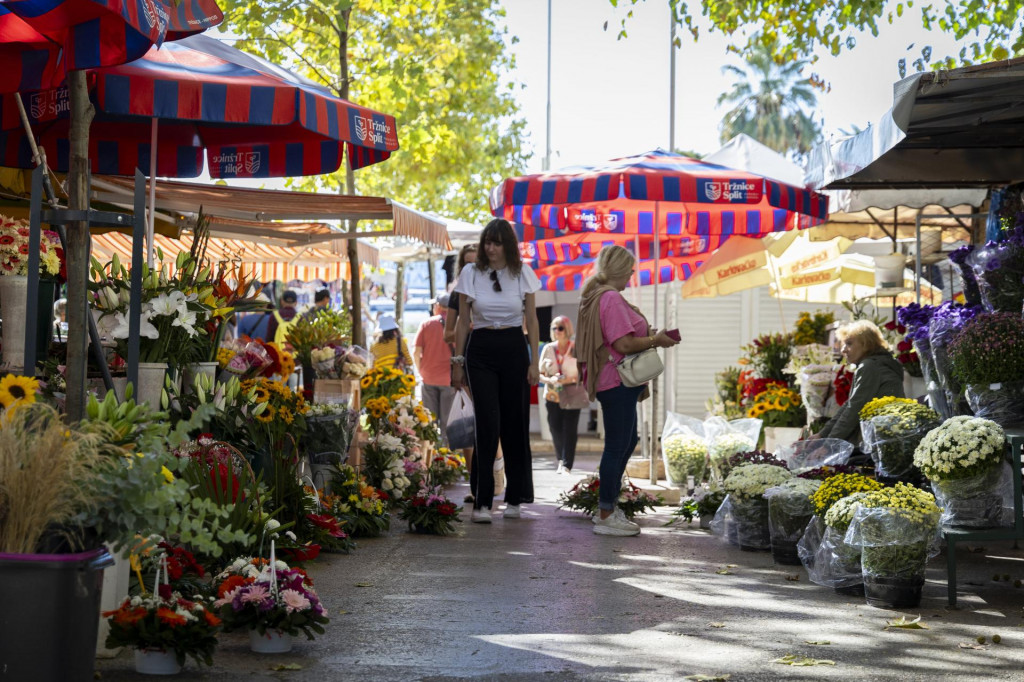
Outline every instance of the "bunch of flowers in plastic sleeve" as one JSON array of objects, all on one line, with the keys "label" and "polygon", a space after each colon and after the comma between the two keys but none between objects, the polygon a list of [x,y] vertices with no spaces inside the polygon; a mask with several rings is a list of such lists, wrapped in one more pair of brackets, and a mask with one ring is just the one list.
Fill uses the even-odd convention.
[{"label": "bunch of flowers in plastic sleeve", "polygon": [[[17,275],[26,276],[28,272],[30,227],[28,221],[12,219],[6,216],[0,216],[0,275]],[[58,234],[54,231],[43,230],[40,237],[39,272],[40,277],[51,277],[66,281],[66,265]]]},{"label": "bunch of flowers in plastic sleeve", "polygon": [[962,291],[967,305],[982,305],[981,293],[972,263],[975,245],[963,245],[949,254],[949,260],[956,268],[963,285]]},{"label": "bunch of flowers in plastic sleeve", "polygon": [[849,523],[845,538],[846,545],[861,548],[864,576],[883,576],[922,579],[928,555],[937,551],[940,511],[932,494],[905,483],[898,483],[893,487],[862,494],[857,503],[858,507]]},{"label": "bunch of flowers in plastic sleeve", "polygon": [[662,448],[669,471],[669,476],[673,482],[686,484],[688,476],[693,476],[695,481],[699,483],[703,478],[707,468],[708,448],[704,438],[691,433],[675,433],[663,439]]},{"label": "bunch of flowers in plastic sleeve", "polygon": [[999,242],[989,242],[974,253],[971,260],[978,283],[983,304],[989,312],[1014,312],[1020,315],[1024,298],[1024,226],[1019,224],[1006,231],[1006,240]]},{"label": "bunch of flowers in plastic sleeve", "polygon": [[733,432],[725,432],[716,436],[712,441],[709,447],[709,458],[712,467],[721,480],[729,474],[728,459],[735,454],[753,451],[756,446],[755,442],[744,434]]},{"label": "bunch of flowers in plastic sleeve", "polygon": [[756,395],[751,406],[747,412],[747,417],[761,419],[766,427],[797,427],[803,425],[806,417],[800,394],[784,386],[774,385]]}]

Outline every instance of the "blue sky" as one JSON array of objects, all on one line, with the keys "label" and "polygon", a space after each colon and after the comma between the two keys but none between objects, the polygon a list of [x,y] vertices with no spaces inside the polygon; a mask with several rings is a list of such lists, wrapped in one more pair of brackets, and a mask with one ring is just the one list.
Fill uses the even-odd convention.
[{"label": "blue sky", "polygon": [[[613,8],[608,0],[553,0],[552,91],[552,168],[598,161],[669,146],[669,14],[666,2],[650,0],[635,7],[625,40],[615,39],[624,10]],[[877,38],[867,34],[858,35],[856,48],[835,58],[824,54],[812,68],[831,84],[831,91],[820,98],[820,113],[827,134],[877,121],[892,104],[892,84],[899,79],[898,60],[906,56],[908,64],[918,57],[923,46],[931,45],[936,56],[956,53],[960,49],[949,35],[925,32],[919,25],[918,13],[913,9],[896,26],[883,25]],[[688,34],[681,34],[682,46],[677,53],[676,115],[676,147],[706,153],[718,150],[718,123],[724,111],[716,106],[717,97],[732,84],[720,71],[724,63],[741,64],[739,58],[726,52],[727,41],[722,35],[703,32],[697,44]],[[535,155],[527,171],[539,171],[545,147],[545,119],[547,0],[503,0],[509,37],[516,36],[519,43],[506,42],[516,59],[516,69],[507,76],[524,86],[517,94]]]}]

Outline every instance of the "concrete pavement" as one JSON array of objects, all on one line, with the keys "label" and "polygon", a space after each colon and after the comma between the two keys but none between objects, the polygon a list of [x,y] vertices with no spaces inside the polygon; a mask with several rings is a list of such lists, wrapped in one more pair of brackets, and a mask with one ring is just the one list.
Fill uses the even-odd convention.
[{"label": "concrete pavement", "polygon": [[[361,541],[353,554],[323,557],[310,568],[332,621],[324,638],[298,642],[292,654],[264,656],[249,653],[245,636],[224,635],[212,669],[202,669],[189,662],[180,678],[202,680],[499,680],[505,682],[533,680],[678,680],[690,675],[729,676],[730,681],[779,680],[1024,680],[1024,588],[1013,588],[1013,579],[1024,579],[1024,553],[1008,543],[990,543],[980,553],[962,551],[960,610],[946,610],[944,557],[931,560],[922,606],[905,614],[921,617],[928,630],[883,630],[900,613],[867,607],[862,599],[840,596],[809,582],[801,567],[774,566],[769,553],[740,552],[692,525],[663,526],[671,509],[641,518],[642,534],[631,539],[594,536],[589,518],[556,509],[556,495],[579,477],[555,475],[552,455],[535,456],[536,504],[524,506],[523,518],[478,525],[465,521],[457,536],[445,538],[411,535],[396,521],[388,537]],[[96,664],[103,680],[137,680],[129,654]],[[835,666],[792,667],[771,662],[788,654],[832,660]],[[600,457],[596,452],[580,452],[576,472],[593,471]],[[1002,643],[975,650],[960,647],[999,633]],[[273,671],[279,664],[298,664],[299,670]],[[453,491],[459,501],[467,490],[463,484]],[[991,580],[1009,574],[1010,582]]]}]

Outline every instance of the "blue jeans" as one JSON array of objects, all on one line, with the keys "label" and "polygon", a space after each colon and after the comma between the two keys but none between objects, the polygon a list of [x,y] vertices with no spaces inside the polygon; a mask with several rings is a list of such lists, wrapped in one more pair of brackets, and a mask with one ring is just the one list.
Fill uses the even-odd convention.
[{"label": "blue jeans", "polygon": [[595,395],[602,407],[604,430],[604,446],[599,471],[600,482],[599,495],[599,509],[613,511],[616,507],[621,488],[621,480],[626,468],[628,460],[634,451],[639,441],[637,429],[637,403],[645,386],[629,387],[620,385],[614,388],[599,392]]}]

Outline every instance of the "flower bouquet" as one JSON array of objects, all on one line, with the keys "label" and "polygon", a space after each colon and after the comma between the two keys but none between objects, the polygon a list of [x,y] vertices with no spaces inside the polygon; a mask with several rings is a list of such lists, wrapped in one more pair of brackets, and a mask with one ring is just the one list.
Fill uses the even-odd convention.
[{"label": "flower bouquet", "polygon": [[940,511],[932,495],[913,486],[900,482],[893,487],[867,493],[860,498],[844,539],[846,546],[861,548],[862,574],[867,604],[883,608],[911,608],[920,604],[927,558],[937,553],[939,544],[938,532]]},{"label": "flower bouquet", "polygon": [[865,450],[870,453],[875,464],[876,474],[885,477],[910,479],[916,476],[913,466],[914,450],[926,433],[939,425],[942,420],[934,410],[911,399],[890,397],[872,399],[860,411],[862,438]]},{"label": "flower bouquet", "polygon": [[[222,621],[201,602],[186,599],[165,584],[158,587],[158,594],[128,597],[117,609],[101,613],[109,622],[109,632],[105,644],[108,648],[131,647],[136,650],[136,671],[163,674],[179,672],[187,657],[191,657],[198,664],[212,665],[212,656],[217,644],[217,633]],[[162,663],[166,672],[158,672]]]},{"label": "flower bouquet", "polygon": [[689,523],[697,516],[700,520],[700,528],[709,528],[713,517],[725,498],[725,492],[720,489],[713,489],[704,484],[696,487],[692,495],[682,500],[679,508],[673,511],[673,519],[668,522],[670,524],[681,518]]},{"label": "flower bouquet", "polygon": [[818,531],[812,534],[810,524],[799,544],[799,551],[812,582],[828,587],[832,587],[842,593],[859,592],[862,583],[859,551],[845,546],[844,537],[857,500],[868,492],[881,489],[883,485],[860,474],[840,474],[826,479],[810,497]]},{"label": "flower bouquet", "polygon": [[797,347],[792,354],[787,371],[795,376],[795,381],[799,385],[801,401],[810,421],[833,416],[838,408],[834,400],[830,400],[837,365],[832,349],[824,345],[813,344]]},{"label": "flower bouquet", "polygon": [[388,434],[380,434],[364,446],[364,458],[363,471],[369,483],[376,488],[383,490],[391,500],[397,502],[411,483],[407,475],[403,455],[407,451],[407,447],[401,438]]},{"label": "flower bouquet", "polygon": [[753,403],[747,412],[747,417],[761,419],[765,427],[799,427],[803,425],[806,419],[806,413],[802,406],[802,400],[800,394],[784,386],[774,385],[754,397]]},{"label": "flower bouquet", "polygon": [[963,245],[949,254],[949,261],[955,266],[963,285],[962,290],[966,304],[972,306],[982,304],[982,298],[976,275],[974,271],[972,261],[974,260],[973,253],[975,249],[975,245]]},{"label": "flower bouquet", "polygon": [[[591,516],[598,515],[600,479],[597,473],[588,476],[577,483],[570,490],[560,494],[558,500],[560,508],[579,511]],[[644,513],[663,503],[663,499],[651,495],[636,486],[624,475],[619,497],[616,504],[623,512],[628,519],[633,519],[637,514]]]},{"label": "flower bouquet", "polygon": [[466,460],[459,452],[453,452],[447,448],[442,447],[438,449],[430,463],[427,474],[432,482],[443,487],[451,486],[462,479],[466,470]]},{"label": "flower bouquet", "polygon": [[346,461],[350,445],[358,425],[358,412],[351,409],[347,403],[318,404],[311,405],[306,417],[307,432],[302,442],[303,447],[309,460],[312,480],[315,487],[331,491],[334,469]]},{"label": "flower bouquet", "polygon": [[935,366],[929,338],[929,327],[931,319],[937,308],[929,305],[922,306],[915,303],[897,309],[897,322],[908,330],[908,334],[905,340],[910,341],[917,354],[931,405],[942,417],[947,418],[951,415],[944,391],[939,384],[938,376]]},{"label": "flower bouquet", "polygon": [[889,346],[895,349],[894,355],[909,376],[916,377],[923,377],[920,360],[911,340],[906,338],[907,328],[896,320],[891,320],[881,328]]},{"label": "flower bouquet", "polygon": [[[143,581],[145,577],[156,575],[159,569],[164,572],[164,581],[170,590],[183,596],[189,600],[205,593],[210,588],[205,578],[207,574],[206,568],[198,561],[192,552],[183,547],[174,545],[158,538],[144,540],[140,537],[142,544],[134,549],[131,558],[131,568],[139,578],[139,583],[132,583],[132,594],[137,592],[145,596]],[[155,544],[151,540],[159,540]]]},{"label": "flower bouquet", "polygon": [[1008,231],[1006,240],[999,242],[990,242],[973,252],[971,260],[979,287],[983,305],[988,312],[1008,312],[1020,314],[1024,297],[1024,227],[1016,226]]},{"label": "flower bouquet", "polygon": [[662,450],[666,466],[666,472],[669,482],[675,485],[687,485],[690,476],[697,483],[702,481],[707,470],[708,450],[704,438],[692,433],[677,433],[662,439]]},{"label": "flower bouquet", "polygon": [[[978,307],[969,308],[948,300],[936,309],[929,323],[929,339],[935,372],[945,395],[947,404],[953,415],[969,414],[969,406],[963,394],[965,387],[953,371],[949,347],[958,334],[982,309]],[[1020,311],[1015,315],[1020,319]]]},{"label": "flower bouquet", "polygon": [[[217,587],[219,598],[213,603],[219,610],[226,631],[249,630],[251,648],[258,653],[279,653],[289,651],[292,646],[291,638],[303,633],[311,641],[315,634],[324,634],[324,625],[328,623],[327,611],[321,603],[311,581],[303,571],[296,569],[280,568],[276,561],[270,560],[254,578],[248,568],[252,562],[246,561],[241,568],[250,574],[247,578],[232,572]],[[271,557],[275,553],[272,544]]]},{"label": "flower bouquet", "polygon": [[943,510],[941,521],[943,525],[966,527],[994,527],[1002,524],[1005,491],[1009,482],[1009,466],[1004,463],[1005,433],[999,425],[990,420],[962,416],[949,419],[922,439],[914,454],[915,463],[932,483],[933,492]]},{"label": "flower bouquet", "polygon": [[772,464],[745,464],[732,470],[726,478],[723,487],[731,499],[733,517],[737,527],[739,549],[749,551],[768,550],[771,546],[768,515],[768,503],[764,496],[765,490],[781,484],[792,477],[792,473],[783,467]]},{"label": "flower bouquet", "polygon": [[360,380],[360,386],[362,390],[363,405],[367,407],[367,402],[375,398],[383,397],[393,401],[400,397],[411,395],[416,384],[415,376],[404,372],[394,367],[386,368],[375,368],[369,370]]},{"label": "flower bouquet", "polygon": [[808,524],[814,515],[810,497],[821,485],[821,481],[804,478],[792,478],[779,485],[767,489],[763,497],[768,500],[768,512],[771,549],[774,561],[780,564],[797,565],[801,563],[797,550],[797,544],[801,539]]},{"label": "flower bouquet", "polygon": [[364,477],[356,474],[355,469],[348,465],[343,465],[337,469],[332,488],[333,493],[322,497],[323,506],[334,516],[344,521],[346,529],[352,537],[376,537],[387,531],[390,525],[390,514],[385,500],[380,491],[367,483]]},{"label": "flower bouquet", "polygon": [[707,440],[709,444],[708,449],[710,466],[716,480],[722,482],[729,473],[728,460],[732,455],[755,450],[760,434],[762,423],[760,419],[739,419],[728,422],[720,418],[711,418],[705,421],[705,431]]},{"label": "flower bouquet", "polygon": [[[30,226],[27,220],[16,220],[9,217],[0,215],[0,275],[27,276],[28,272]],[[41,234],[39,272],[40,277],[46,277],[66,279],[64,275],[65,261],[58,233],[45,229]]]},{"label": "flower bouquet", "polygon": [[966,397],[975,416],[993,420],[1005,427],[1024,424],[1024,344],[1020,343],[1024,335],[1024,321],[1019,313],[983,313],[968,321],[948,346],[952,373],[961,384],[966,386]]},{"label": "flower bouquet", "polygon": [[779,382],[785,383],[784,369],[789,361],[793,346],[792,336],[780,333],[778,334],[766,334],[756,338],[748,345],[741,349],[745,355],[740,364],[749,365],[758,377]]},{"label": "flower bouquet", "polygon": [[459,514],[461,508],[454,502],[446,497],[441,486],[431,486],[425,479],[413,495],[403,499],[399,511],[399,518],[408,522],[410,532],[433,535],[449,535],[455,531],[454,523],[460,521]]}]

